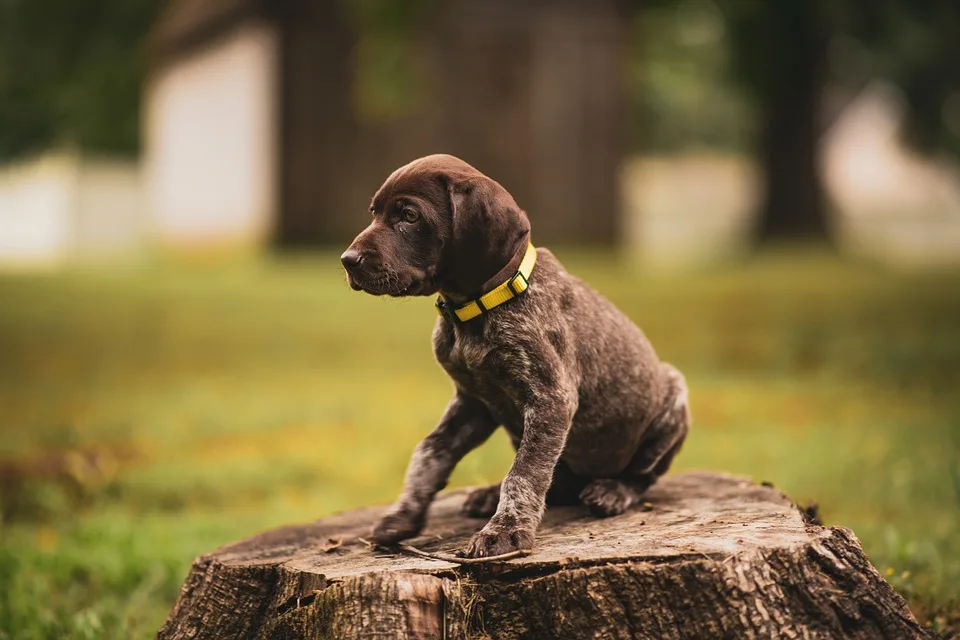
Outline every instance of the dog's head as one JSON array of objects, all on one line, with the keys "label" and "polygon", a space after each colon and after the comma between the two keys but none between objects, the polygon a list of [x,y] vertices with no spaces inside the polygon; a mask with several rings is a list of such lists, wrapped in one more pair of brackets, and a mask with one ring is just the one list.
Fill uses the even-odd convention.
[{"label": "dog's head", "polygon": [[530,226],[527,217],[504,188],[465,162],[452,156],[439,154],[420,158],[394,171],[376,193],[370,207],[373,219],[370,225],[358,235],[341,257],[351,287],[376,295],[404,296],[433,294],[440,291],[453,296],[474,297],[512,262],[519,262],[528,241]]}]

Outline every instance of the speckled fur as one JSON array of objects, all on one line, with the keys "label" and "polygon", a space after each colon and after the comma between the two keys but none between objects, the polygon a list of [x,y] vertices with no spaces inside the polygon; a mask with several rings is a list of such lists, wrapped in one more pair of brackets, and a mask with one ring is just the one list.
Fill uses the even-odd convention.
[{"label": "speckled fur", "polygon": [[[567,272],[551,252],[541,246],[527,293],[466,324],[439,317],[433,332],[434,355],[455,383],[456,393],[438,426],[414,451],[399,500],[371,534],[376,543],[389,544],[416,535],[424,525],[427,508],[461,457],[483,442],[502,424],[517,447],[515,461],[501,484],[470,495],[464,509],[470,515],[493,515],[466,550],[470,556],[487,556],[532,546],[546,504],[582,502],[597,516],[615,515],[630,507],[670,466],[690,427],[685,379],[676,369],[660,361],[643,333],[609,301]],[[452,156],[427,156],[397,170],[373,198],[374,222],[349,248],[362,253],[365,263],[348,270],[350,285],[376,294],[407,295],[442,293],[451,300],[465,300],[491,288],[515,272],[530,233],[526,216],[501,186]],[[395,214],[415,207],[417,222],[408,224]],[[456,257],[480,256],[467,267],[457,265]],[[393,284],[384,284],[388,272]]]}]

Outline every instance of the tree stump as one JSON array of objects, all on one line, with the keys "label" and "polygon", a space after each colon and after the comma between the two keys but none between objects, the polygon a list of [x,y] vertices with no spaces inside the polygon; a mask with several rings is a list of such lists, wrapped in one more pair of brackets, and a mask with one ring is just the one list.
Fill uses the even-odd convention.
[{"label": "tree stump", "polygon": [[[707,638],[929,638],[905,603],[870,564],[851,530],[808,523],[799,509],[782,493],[742,478],[708,473],[687,473],[664,478],[647,492],[645,505],[618,517],[597,520],[581,507],[547,509],[533,554],[507,561],[468,565],[372,549],[362,540],[384,507],[351,511],[310,524],[283,527],[198,557],[158,638],[250,639],[443,638]],[[409,543],[422,551],[453,553],[485,522],[459,515],[464,490],[439,495],[424,534]]]}]

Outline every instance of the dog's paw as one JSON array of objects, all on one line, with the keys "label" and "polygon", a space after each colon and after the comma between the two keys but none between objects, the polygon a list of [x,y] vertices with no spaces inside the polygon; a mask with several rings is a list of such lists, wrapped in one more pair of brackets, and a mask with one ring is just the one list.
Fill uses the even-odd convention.
[{"label": "dog's paw", "polygon": [[489,524],[473,536],[466,551],[468,557],[475,558],[496,556],[519,550],[533,549],[535,535],[533,530],[515,526],[495,525]]},{"label": "dog's paw", "polygon": [[596,479],[589,483],[580,494],[580,502],[589,509],[594,516],[601,517],[607,517],[622,514],[637,500],[637,493],[630,487],[617,479]]},{"label": "dog's paw", "polygon": [[500,484],[496,484],[476,489],[470,492],[467,496],[461,509],[462,513],[470,517],[483,518],[488,518],[494,515],[499,505],[500,493]]},{"label": "dog's paw", "polygon": [[370,538],[373,543],[386,546],[394,544],[400,541],[414,537],[424,528],[425,518],[401,509],[394,509],[389,512],[375,525],[370,534]]}]

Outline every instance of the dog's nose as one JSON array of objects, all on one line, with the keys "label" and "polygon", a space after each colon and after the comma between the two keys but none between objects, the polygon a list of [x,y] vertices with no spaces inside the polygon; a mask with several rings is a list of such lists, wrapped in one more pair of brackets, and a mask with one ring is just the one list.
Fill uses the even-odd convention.
[{"label": "dog's nose", "polygon": [[360,265],[363,260],[363,254],[359,251],[349,247],[341,256],[341,261],[344,267],[348,269],[354,268]]}]

